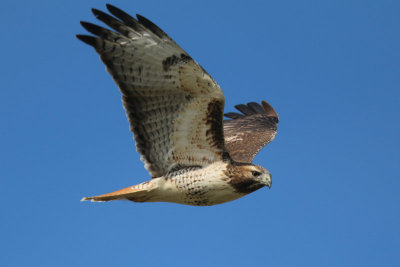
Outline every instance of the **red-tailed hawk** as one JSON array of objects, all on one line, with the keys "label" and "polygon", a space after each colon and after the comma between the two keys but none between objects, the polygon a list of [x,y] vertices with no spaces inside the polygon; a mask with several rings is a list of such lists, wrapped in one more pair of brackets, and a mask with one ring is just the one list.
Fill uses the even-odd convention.
[{"label": "red-tailed hawk", "polygon": [[82,200],[103,201],[126,199],[137,202],[170,202],[200,206],[214,205],[234,200],[265,186],[271,187],[271,175],[265,168],[250,163],[257,152],[274,138],[277,130],[278,115],[270,105],[263,100],[262,106],[254,102],[235,106],[243,114],[235,113],[224,114],[231,120],[223,120],[224,96],[219,86],[210,75],[163,31],[153,23],[140,15],[136,19],[114,6],[106,5],[112,16],[95,9],[91,10],[96,17],[115,31],[86,22],[81,22],[82,26],[95,36],[77,35],[78,39],[95,48],[122,93],[123,104],[133,132],[137,150],[141,154],[141,158],[153,179],[146,182],[103,195],[83,198]]}]

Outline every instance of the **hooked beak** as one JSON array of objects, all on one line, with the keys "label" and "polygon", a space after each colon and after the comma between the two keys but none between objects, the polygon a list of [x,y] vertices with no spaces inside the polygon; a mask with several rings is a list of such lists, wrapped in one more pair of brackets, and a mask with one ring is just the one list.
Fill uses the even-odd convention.
[{"label": "hooked beak", "polygon": [[272,176],[273,175],[269,174],[269,180],[267,181],[266,186],[270,189],[272,185]]}]

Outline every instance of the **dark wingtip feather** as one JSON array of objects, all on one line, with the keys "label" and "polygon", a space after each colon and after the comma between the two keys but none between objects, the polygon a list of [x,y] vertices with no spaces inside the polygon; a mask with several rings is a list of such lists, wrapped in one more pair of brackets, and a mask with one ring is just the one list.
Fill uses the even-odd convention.
[{"label": "dark wingtip feather", "polygon": [[105,13],[97,9],[93,8],[91,10],[94,16],[97,17],[102,14],[106,14]]},{"label": "dark wingtip feather", "polygon": [[264,111],[265,109],[266,115],[270,117],[274,117],[275,118],[275,122],[278,123],[279,121],[279,117],[277,113],[273,107],[267,102],[263,100],[261,101]]},{"label": "dark wingtip feather", "polygon": [[95,35],[96,35],[100,36],[102,31],[105,29],[101,27],[96,25],[89,22],[81,21],[80,23],[82,27],[86,29],[89,32]]},{"label": "dark wingtip feather", "polygon": [[130,20],[134,19],[133,17],[120,9],[110,4],[106,4],[106,7],[109,12],[118,18],[119,18],[124,21],[126,20],[123,18],[126,18]]},{"label": "dark wingtip feather", "polygon": [[239,105],[235,105],[235,108],[241,112],[245,115],[251,115],[256,113],[252,110],[246,105],[242,104],[237,104]]},{"label": "dark wingtip feather", "polygon": [[244,117],[244,116],[238,113],[232,112],[228,112],[230,113],[225,113],[224,116],[231,119],[236,119]]},{"label": "dark wingtip feather", "polygon": [[139,14],[136,14],[136,18],[137,17],[139,21],[143,21],[150,22],[148,19],[143,16]]},{"label": "dark wingtip feather", "polygon": [[232,112],[224,114],[225,117],[232,119],[237,119],[256,114],[263,114],[270,118],[277,124],[279,121],[279,117],[277,113],[271,105],[267,102],[263,100],[262,99],[261,104],[254,102],[250,102],[245,105],[245,104],[234,105],[236,109],[243,113],[244,114],[235,113],[237,112]]},{"label": "dark wingtip feather", "polygon": [[163,38],[165,37],[169,39],[168,35],[155,24],[151,21],[148,19],[144,17],[139,14],[136,14],[136,16],[139,22],[147,28],[156,35],[161,38]]},{"label": "dark wingtip feather", "polygon": [[135,30],[139,31],[143,29],[144,27],[138,22],[136,18],[133,17],[127,13],[116,7],[112,5],[108,4],[106,4],[106,6],[109,12],[117,18],[123,22],[127,25],[131,27]]},{"label": "dark wingtip feather", "polygon": [[264,114],[265,112],[265,111],[262,106],[258,103],[254,102],[251,102],[247,103],[247,106],[251,109],[256,113],[260,114]]},{"label": "dark wingtip feather", "polygon": [[77,34],[79,35],[75,35],[77,39],[78,39],[83,42],[91,46],[95,47],[97,38],[96,38],[92,36],[86,35]]},{"label": "dark wingtip feather", "polygon": [[114,14],[123,14],[125,17],[126,15],[130,17],[130,15],[129,15],[120,9],[110,4],[106,4],[106,7],[109,12],[117,17],[118,17],[118,16]]},{"label": "dark wingtip feather", "polygon": [[117,21],[114,17],[100,10],[92,8],[92,12],[96,18],[108,25],[108,26],[112,26],[111,22]]},{"label": "dark wingtip feather", "polygon": [[108,11],[109,10],[112,14],[112,10],[114,11],[126,13],[124,12],[118,8],[113,5],[112,5],[108,3],[106,3],[106,7]]}]

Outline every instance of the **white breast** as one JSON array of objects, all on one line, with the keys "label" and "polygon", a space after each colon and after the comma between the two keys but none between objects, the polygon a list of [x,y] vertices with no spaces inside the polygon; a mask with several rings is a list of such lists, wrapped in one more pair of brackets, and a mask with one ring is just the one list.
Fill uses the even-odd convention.
[{"label": "white breast", "polygon": [[244,195],[235,192],[228,182],[229,181],[225,174],[226,166],[227,164],[222,162],[218,162],[203,168],[182,173],[168,178],[162,177],[157,179],[158,186],[151,201],[172,202],[191,205],[204,206],[219,204],[234,200]]}]

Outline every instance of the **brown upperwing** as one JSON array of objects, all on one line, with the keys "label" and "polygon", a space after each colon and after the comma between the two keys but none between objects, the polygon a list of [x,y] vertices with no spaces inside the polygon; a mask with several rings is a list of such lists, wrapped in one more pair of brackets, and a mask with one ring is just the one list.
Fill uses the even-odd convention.
[{"label": "brown upperwing", "polygon": [[224,114],[225,117],[230,118],[230,120],[224,120],[224,133],[226,146],[230,155],[235,161],[247,163],[251,163],[255,156],[264,146],[273,141],[277,132],[277,125],[279,121],[278,115],[271,105],[265,101],[261,101],[261,105],[252,101],[246,105],[241,104],[234,107],[242,113],[233,112]]}]

